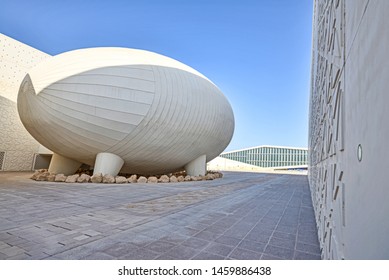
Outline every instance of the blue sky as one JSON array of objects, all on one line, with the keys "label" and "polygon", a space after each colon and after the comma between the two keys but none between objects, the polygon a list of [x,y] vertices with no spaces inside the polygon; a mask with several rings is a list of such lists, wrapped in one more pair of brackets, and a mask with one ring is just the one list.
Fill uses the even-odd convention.
[{"label": "blue sky", "polygon": [[311,47],[312,0],[172,0],[48,1],[37,1],[2,0],[0,11],[0,32],[52,55],[79,48],[103,46],[117,46],[150,50],[176,59],[194,68],[208,77],[221,89],[232,105],[235,117],[235,134],[226,151],[261,145],[272,145],[306,147],[308,136],[308,113]]}]

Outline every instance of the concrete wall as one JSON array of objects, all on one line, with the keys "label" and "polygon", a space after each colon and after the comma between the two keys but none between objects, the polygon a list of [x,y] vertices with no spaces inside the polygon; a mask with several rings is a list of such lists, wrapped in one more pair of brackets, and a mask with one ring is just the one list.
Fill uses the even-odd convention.
[{"label": "concrete wall", "polygon": [[46,58],[50,56],[31,47],[17,41],[0,33],[0,156],[0,171],[20,171],[31,170],[34,159],[34,155],[38,150],[40,145],[30,135],[25,129],[19,118],[16,105],[17,96],[20,84],[28,70]]},{"label": "concrete wall", "polygon": [[389,154],[386,143],[389,138],[389,112],[388,108],[389,100],[389,61],[388,57],[389,35],[388,31],[389,25],[389,0],[336,0],[332,1],[316,0],[314,7],[311,93],[310,102],[309,151],[309,179],[315,210],[323,259],[389,259],[389,190],[387,180],[387,161]]}]

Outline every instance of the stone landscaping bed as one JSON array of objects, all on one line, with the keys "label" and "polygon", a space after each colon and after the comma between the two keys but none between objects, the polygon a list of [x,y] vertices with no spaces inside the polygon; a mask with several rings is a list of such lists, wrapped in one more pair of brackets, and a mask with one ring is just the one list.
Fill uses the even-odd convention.
[{"label": "stone landscaping bed", "polygon": [[85,173],[76,174],[67,176],[63,174],[57,174],[51,173],[46,169],[42,169],[36,171],[30,178],[37,181],[62,182],[71,183],[115,183],[119,184],[128,183],[169,183],[193,181],[212,180],[222,178],[223,174],[219,172],[210,171],[204,176],[190,176],[185,174],[184,172],[172,173],[168,175],[148,176],[137,175],[135,174],[128,177],[126,176],[114,176],[107,174],[104,175],[100,173],[91,176]]}]

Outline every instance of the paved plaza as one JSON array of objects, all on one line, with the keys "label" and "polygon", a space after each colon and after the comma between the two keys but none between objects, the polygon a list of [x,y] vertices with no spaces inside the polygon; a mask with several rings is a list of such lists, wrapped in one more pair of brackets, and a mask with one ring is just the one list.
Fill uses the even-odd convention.
[{"label": "paved plaza", "polygon": [[20,173],[2,172],[0,176],[0,259],[162,259],[166,260],[177,259],[321,259],[312,204],[307,179],[305,175],[288,175],[234,172],[224,172],[224,178],[210,181],[157,184],[83,184],[39,182],[28,179],[32,173]]}]

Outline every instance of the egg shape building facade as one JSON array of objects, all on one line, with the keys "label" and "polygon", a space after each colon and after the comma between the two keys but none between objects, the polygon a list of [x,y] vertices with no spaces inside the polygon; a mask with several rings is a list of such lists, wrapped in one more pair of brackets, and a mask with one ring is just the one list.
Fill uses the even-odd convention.
[{"label": "egg shape building facade", "polygon": [[18,96],[18,111],[23,124],[30,134],[40,143],[54,152],[49,171],[60,173],[71,174],[83,163],[94,166],[94,172],[115,175],[119,172],[145,174],[155,174],[175,171],[185,168],[190,175],[205,174],[206,163],[220,154],[230,142],[234,129],[234,117],[230,104],[220,90],[207,78],[195,70],[171,58],[147,51],[123,48],[91,48],[71,51],[49,58],[29,71],[21,84]]}]

